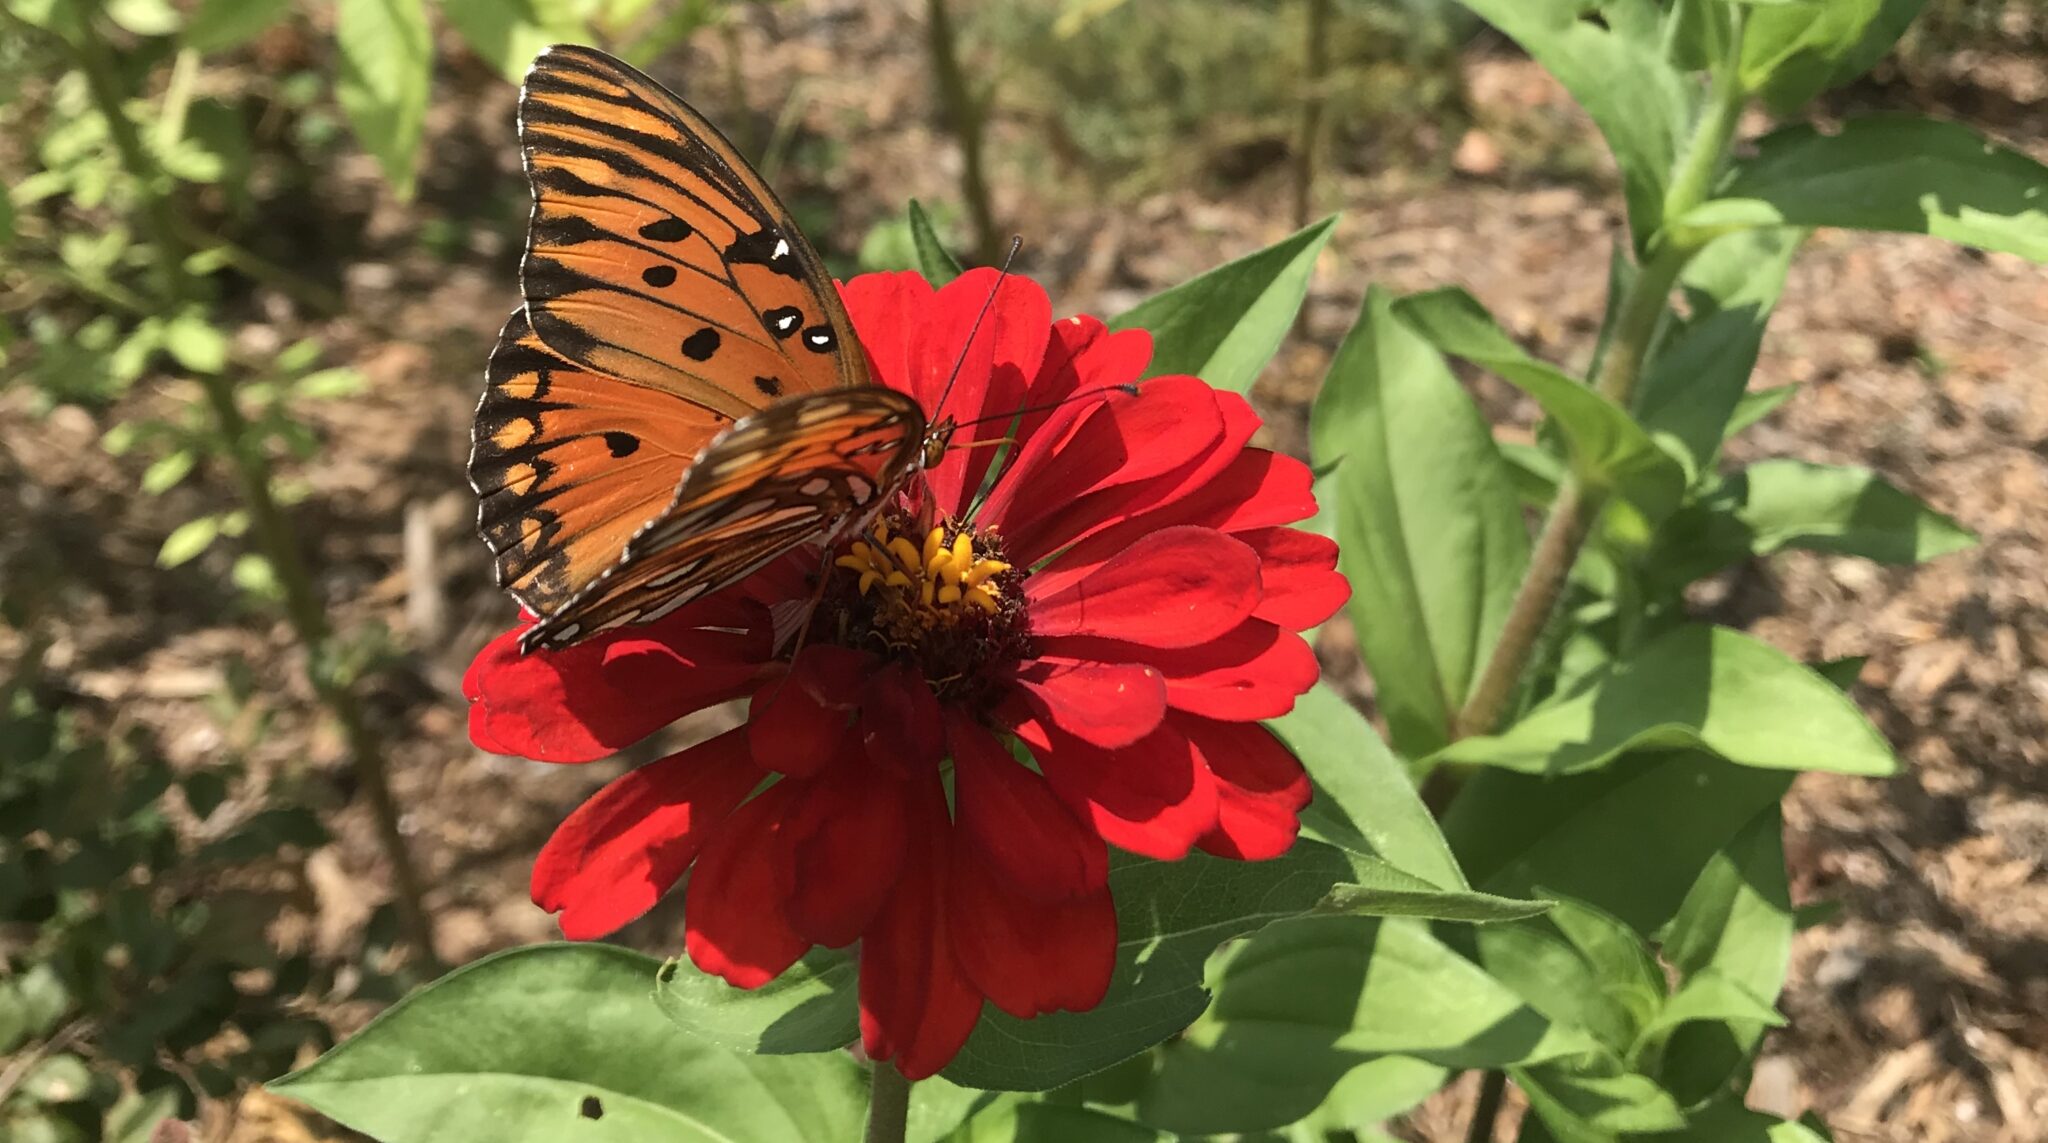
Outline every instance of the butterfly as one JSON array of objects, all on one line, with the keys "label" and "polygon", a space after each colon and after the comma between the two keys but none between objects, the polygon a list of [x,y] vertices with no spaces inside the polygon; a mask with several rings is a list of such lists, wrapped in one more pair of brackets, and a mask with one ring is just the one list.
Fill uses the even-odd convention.
[{"label": "butterfly", "polygon": [[469,478],[480,499],[479,529],[494,555],[499,583],[539,619],[522,637],[522,651],[560,648],[629,624],[650,622],[741,579],[799,547],[852,535],[945,450],[951,423],[931,424],[911,396],[872,384],[865,355],[827,269],[763,179],[706,120],[654,79],[595,48],[556,45],[540,53],[520,90],[518,134],[534,202],[521,274],[523,305],[505,325],[491,358],[472,436]]}]

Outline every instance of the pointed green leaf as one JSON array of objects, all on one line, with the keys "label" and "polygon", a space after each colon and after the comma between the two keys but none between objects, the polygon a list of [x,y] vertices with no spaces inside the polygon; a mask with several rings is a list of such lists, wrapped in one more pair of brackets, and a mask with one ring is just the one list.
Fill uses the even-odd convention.
[{"label": "pointed green leaf", "polygon": [[1730,415],[1724,439],[1731,437],[1760,422],[1797,395],[1800,385],[1786,384],[1743,393]]},{"label": "pointed green leaf", "polygon": [[208,515],[181,524],[165,539],[157,555],[157,563],[161,568],[173,568],[189,561],[207,549],[221,533],[222,518],[217,515]]},{"label": "pointed green leaf", "polygon": [[1918,563],[1974,546],[1978,539],[1969,529],[1894,487],[1877,474],[1856,467],[1809,464],[1791,460],[1765,460],[1752,465],[1723,486],[1734,513],[1752,535],[1751,550],[1758,554],[1792,548],[1859,556],[1883,563],[1904,565]]},{"label": "pointed green leaf", "polygon": [[1371,858],[1356,857],[1349,881],[1334,886],[1315,911],[1319,914],[1422,918],[1477,923],[1503,922],[1538,916],[1549,910],[1553,903],[1543,900],[1524,900],[1471,892],[1440,889],[1389,864]]},{"label": "pointed green leaf", "polygon": [[959,276],[962,271],[960,264],[946,248],[936,232],[931,220],[918,201],[912,198],[908,206],[908,225],[923,276],[935,286],[942,286]]},{"label": "pointed green leaf", "polygon": [[1391,295],[1370,289],[1358,319],[1338,351],[1311,415],[1312,450],[1318,468],[1334,466],[1340,567],[1353,585],[1350,613],[1395,748],[1409,755],[1424,754],[1448,741],[1450,723],[1499,632],[1528,559],[1528,534],[1506,470],[1486,422],[1440,356],[1397,316]]},{"label": "pointed green leaf", "polygon": [[1833,135],[1805,126],[1788,127],[1760,140],[1755,157],[1737,163],[1715,199],[1687,214],[1681,223],[1689,228],[1760,226],[1826,227],[1923,233],[1986,249],[2014,253],[2036,261],[2048,261],[2048,168],[2017,151],[1998,146],[1961,125],[1892,114],[1851,120]]},{"label": "pointed green leaf", "polygon": [[335,33],[339,59],[335,93],[365,149],[375,157],[400,197],[409,199],[414,185],[417,156],[422,137],[432,69],[432,44],[423,0],[336,0]]},{"label": "pointed green leaf", "polygon": [[1638,1074],[1601,1075],[1572,1069],[1562,1065],[1515,1069],[1514,1079],[1528,1097],[1531,1109],[1559,1143],[1607,1143],[1622,1134],[1661,1132],[1683,1127],[1687,1120],[1674,1099],[1649,1078]]},{"label": "pointed green leaf", "polygon": [[510,950],[466,966],[404,999],[313,1064],[269,1086],[385,1143],[557,1143],[568,1139],[630,1143],[700,1140],[709,1143],[852,1138],[858,1133],[865,1101],[861,1069],[843,1054],[797,1057],[743,1056],[705,1045],[666,1020],[651,998],[658,961],[627,950],[597,944],[554,944]]},{"label": "pointed green leaf", "polygon": [[1626,751],[1660,747],[1698,747],[1745,766],[1883,776],[1897,769],[1888,744],[1849,699],[1819,675],[1769,645],[1729,629],[1687,625],[1674,629],[1592,676],[1579,690],[1540,706],[1500,735],[1468,738],[1439,751],[1434,761],[1496,766],[1533,774],[1563,774],[1604,766]]},{"label": "pointed green leaf", "polygon": [[1621,169],[1631,229],[1639,249],[1661,227],[1666,185],[1682,140],[1687,137],[1698,98],[1696,85],[1666,59],[1655,4],[1648,0],[1613,0],[1601,6],[1601,20],[1589,19],[1587,0],[1461,0],[1467,6],[1517,42],[1565,86],[1601,130]]},{"label": "pointed green leaf", "polygon": [[[1254,1130],[1280,1126],[1311,1109],[1351,1068],[1378,1055],[1402,1055],[1449,1067],[1493,1067],[1579,1054],[1597,1046],[1583,1031],[1550,1023],[1476,965],[1455,953],[1417,921],[1309,918],[1272,925],[1221,955],[1210,973],[1218,996],[1208,1012],[1165,1050],[1157,1081],[1140,1102],[1140,1117],[1149,1122],[1206,1130]],[[1261,1084],[1276,1098],[1235,1108],[1197,1095],[1211,1086],[1242,1090]],[[1175,1108],[1185,1099],[1216,1104],[1221,1122],[1187,1122]]]},{"label": "pointed green leaf", "polygon": [[816,948],[775,979],[757,989],[740,989],[696,968],[686,956],[664,961],[655,977],[653,996],[662,1011],[678,1026],[705,1043],[737,1051],[780,1054],[827,1051],[843,1047],[859,1037],[856,962],[847,952]]},{"label": "pointed green leaf", "polygon": [[1372,724],[1326,683],[1320,682],[1297,700],[1292,712],[1267,724],[1302,762],[1316,787],[1314,799],[1301,815],[1305,825],[1336,846],[1378,856],[1440,889],[1468,888],[1432,814],[1422,802],[1403,763],[1386,748]]},{"label": "pointed green leaf", "polygon": [[1523,351],[1496,323],[1474,296],[1459,288],[1446,288],[1404,297],[1397,306],[1397,314],[1439,350],[1476,363],[1522,389],[1541,405],[1567,442],[1572,470],[1590,487],[1609,490],[1631,503],[1653,525],[1678,504],[1686,476],[1676,460],[1659,448],[1627,412],[1592,389]]},{"label": "pointed green leaf", "polygon": [[1771,109],[1781,115],[1790,115],[1826,89],[1847,83],[1869,70],[1898,39],[1925,5],[1927,0],[1828,0],[1824,3],[1755,5],[1744,39],[1739,77],[1747,90],[1759,92]]},{"label": "pointed green leaf", "polygon": [[1108,323],[1112,329],[1144,328],[1154,335],[1154,354],[1145,376],[1188,374],[1198,376],[1217,388],[1245,393],[1285,338],[1304,299],[1316,259],[1328,241],[1338,218],[1330,216],[1269,247],[1238,259],[1149,298]]},{"label": "pointed green leaf", "polygon": [[1706,863],[1661,941],[1665,957],[1685,976],[1714,970],[1759,997],[1776,997],[1786,977],[1794,928],[1782,839],[1782,823],[1778,808],[1772,805],[1755,817]]},{"label": "pointed green leaf", "polygon": [[1761,1027],[1781,1027],[1787,1022],[1771,1005],[1728,977],[1710,969],[1689,978],[1641,1031],[1639,1047],[1658,1043],[1685,1024],[1698,1022],[1751,1024]]},{"label": "pointed green leaf", "polygon": [[440,10],[471,50],[495,68],[507,81],[519,82],[539,52],[554,43],[587,41],[588,33],[574,0],[442,0]]},{"label": "pointed green leaf", "polygon": [[1445,816],[1445,832],[1473,882],[1490,892],[1512,896],[1537,896],[1537,884],[1610,912],[1638,932],[1655,932],[1670,921],[1708,860],[1764,809],[1775,805],[1791,783],[1790,773],[1733,766],[1701,753],[1673,753],[1630,756],[1602,770],[1564,778],[1534,777],[1491,769],[1474,775]]}]

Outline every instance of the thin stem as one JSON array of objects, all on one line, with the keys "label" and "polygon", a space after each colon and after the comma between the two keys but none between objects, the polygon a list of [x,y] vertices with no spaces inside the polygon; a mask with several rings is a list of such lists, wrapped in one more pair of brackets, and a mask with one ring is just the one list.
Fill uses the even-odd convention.
[{"label": "thin stem", "polygon": [[1741,53],[1748,15],[1746,6],[1732,5],[1732,29],[1727,53],[1714,71],[1706,107],[1696,127],[1688,148],[1675,169],[1666,197],[1664,215],[1666,228],[1707,200],[1726,161],[1747,95],[1740,77]]},{"label": "thin stem", "polygon": [[1507,1079],[1506,1072],[1499,1070],[1488,1070],[1483,1075],[1472,1118],[1468,1127],[1466,1143],[1492,1143],[1494,1136],[1494,1126],[1503,1101]]},{"label": "thin stem", "polygon": [[985,102],[971,91],[960,60],[957,37],[946,0],[927,0],[928,47],[940,101],[962,152],[961,193],[974,230],[977,260],[984,265],[993,265],[1001,260],[1001,246],[984,171],[984,129],[987,108]]},{"label": "thin stem", "polygon": [[1297,142],[1294,195],[1294,224],[1297,229],[1308,225],[1313,207],[1313,186],[1319,155],[1323,119],[1327,102],[1327,77],[1329,65],[1329,25],[1331,0],[1307,0],[1306,23],[1304,92]]},{"label": "thin stem", "polygon": [[[307,656],[309,677],[317,695],[341,727],[393,869],[401,917],[419,960],[431,970],[438,970],[430,918],[423,905],[422,883],[401,832],[381,749],[346,681],[334,676],[327,658],[332,634],[292,527],[272,495],[269,462],[234,397],[232,381],[222,373],[200,375],[207,404],[236,471],[257,542],[276,571],[285,596],[285,613]],[[182,236],[159,173],[124,108],[118,77],[105,45],[89,27],[75,48],[79,62],[123,164],[140,189],[156,258],[154,273],[165,306],[176,307],[197,291],[185,269]]]},{"label": "thin stem", "polygon": [[906,1134],[908,1107],[911,1084],[892,1063],[878,1060],[870,1065],[870,1101],[864,1143],[902,1143]]}]

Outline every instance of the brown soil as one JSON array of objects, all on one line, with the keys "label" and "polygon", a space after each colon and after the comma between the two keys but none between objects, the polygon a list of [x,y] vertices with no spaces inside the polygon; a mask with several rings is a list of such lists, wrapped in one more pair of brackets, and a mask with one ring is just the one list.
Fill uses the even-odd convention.
[{"label": "brown soil", "polygon": [[[1711,611],[1803,657],[1870,656],[1857,697],[1901,750],[1903,773],[1883,783],[1812,775],[1798,781],[1786,813],[1797,901],[1838,901],[1837,915],[1800,935],[1784,1009],[1793,1023],[1770,1041],[1752,1102],[1785,1115],[1817,1108],[1845,1141],[2048,1139],[2048,611],[2048,392],[2031,373],[2048,347],[2048,272],[2011,257],[1974,255],[1929,239],[1824,234],[1797,263],[1755,384],[1803,383],[1799,396],[1732,450],[1737,457],[1785,456],[1868,465],[1979,532],[1982,546],[1913,571],[1800,553],[1757,562],[1726,580]],[[354,253],[332,273],[348,299],[344,315],[317,318],[271,290],[252,297],[237,343],[254,353],[311,334],[371,380],[366,396],[315,413],[327,447],[304,472],[316,494],[297,511],[339,625],[387,624],[405,654],[367,695],[388,746],[410,838],[430,874],[440,956],[453,963],[555,933],[524,891],[531,856],[563,814],[628,760],[561,768],[487,756],[467,744],[459,677],[471,654],[514,614],[493,587],[462,474],[470,414],[493,335],[513,303],[520,198],[509,89],[471,65],[443,72],[418,202],[392,202],[365,159],[342,165],[327,209],[366,221]],[[306,774],[341,838],[308,862],[317,909],[277,936],[344,956],[388,880],[338,742],[297,683],[269,696],[280,716],[260,741],[235,742],[198,702],[237,655],[270,680],[297,677],[286,631],[237,612],[223,565],[210,558],[169,576],[150,568],[168,521],[229,501],[231,481],[215,472],[161,504],[133,496],[135,471],[95,447],[107,423],[73,409],[34,422],[5,395],[0,440],[25,479],[15,506],[80,572],[50,665],[157,736],[178,763],[197,767],[232,745],[272,772]],[[1478,57],[1467,63],[1480,136],[1454,142],[1465,174],[1444,180],[1368,168],[1325,179],[1318,201],[1347,215],[1318,271],[1302,330],[1259,389],[1282,445],[1300,444],[1303,404],[1370,281],[1403,290],[1458,283],[1474,290],[1531,349],[1568,365],[1583,361],[1602,310],[1606,253],[1620,223],[1612,180],[1599,170],[1562,178],[1498,161],[1528,124],[1575,120],[1561,94],[1527,63]],[[837,167],[779,177],[836,204],[824,242],[845,250],[907,197],[951,199],[958,156],[936,129],[904,16],[780,10],[777,39],[748,26],[754,106],[775,108],[802,78],[804,130],[840,142]],[[1058,311],[1107,312],[1288,232],[1286,176],[1277,170],[1219,196],[1182,192],[1104,204],[1046,174],[1007,167],[1005,139],[1031,127],[999,121],[994,148],[999,212],[1028,239],[1022,268],[1048,286]],[[2048,152],[2041,60],[1990,56],[1971,72],[2005,88],[1956,83],[1942,95],[2006,138]],[[318,1138],[278,1100],[245,1101],[237,1140]],[[1464,1086],[1431,1101],[1411,1124],[1421,1139],[1462,1139]],[[426,220],[452,222],[464,238],[448,257],[427,254],[419,238]],[[655,916],[622,938],[666,948],[673,919]],[[164,408],[181,394],[146,385],[119,412]],[[1496,419],[1524,424],[1532,411],[1481,388]],[[1921,89],[1870,89],[1858,101],[1926,100]]]}]

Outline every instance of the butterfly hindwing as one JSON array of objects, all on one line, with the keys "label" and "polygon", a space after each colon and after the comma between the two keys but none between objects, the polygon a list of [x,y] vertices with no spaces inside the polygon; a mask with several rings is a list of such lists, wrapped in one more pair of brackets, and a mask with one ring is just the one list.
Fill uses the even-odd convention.
[{"label": "butterfly hindwing", "polygon": [[542,616],[560,607],[614,566],[631,538],[668,508],[680,475],[716,434],[732,423],[728,418],[661,390],[626,385],[561,361],[534,336],[521,309],[508,321],[492,354],[472,436],[469,479],[479,496],[479,528],[495,557],[499,583],[527,608]]},{"label": "butterfly hindwing", "polygon": [[532,325],[542,342],[572,364],[634,384],[665,389],[734,420],[767,407],[781,397],[867,383],[865,358],[827,270],[772,192],[720,134],[678,98],[637,70],[594,49],[560,45],[543,51],[526,79],[520,99],[520,137],[536,201],[521,278]]},{"label": "butterfly hindwing", "polygon": [[743,420],[711,443],[688,471],[667,510],[630,541],[617,565],[529,630],[521,646],[527,650],[565,646],[604,630],[655,620],[700,597],[731,585],[804,543],[829,540],[857,529],[908,479],[923,444],[926,420],[909,396],[884,388],[863,387],[788,399]]}]

